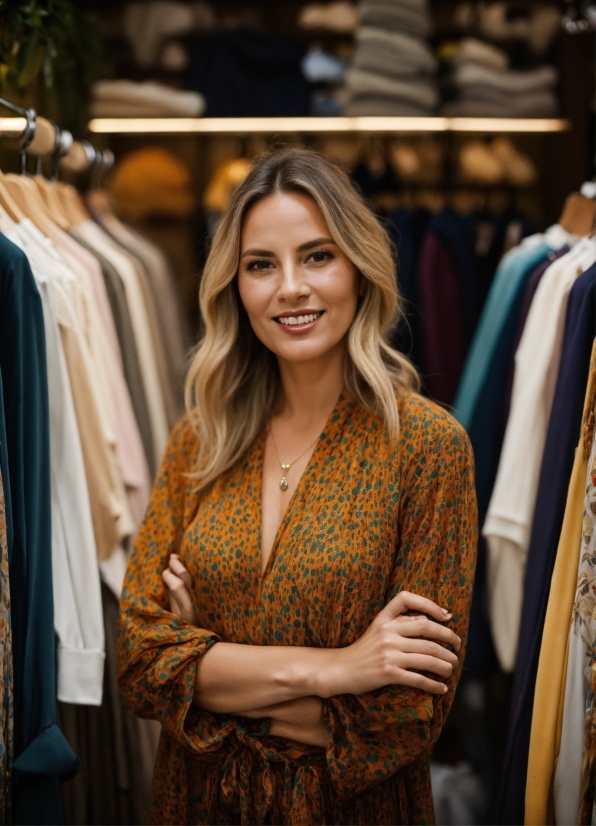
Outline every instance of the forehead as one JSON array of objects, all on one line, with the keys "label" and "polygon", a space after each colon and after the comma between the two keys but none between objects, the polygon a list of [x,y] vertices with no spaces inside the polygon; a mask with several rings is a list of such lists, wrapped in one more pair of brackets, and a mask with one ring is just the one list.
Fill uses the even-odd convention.
[{"label": "forehead", "polygon": [[308,195],[301,193],[282,193],[271,194],[257,202],[248,212],[244,221],[241,236],[241,248],[245,249],[257,243],[261,247],[273,248],[275,246],[285,245],[297,246],[318,236],[330,236],[326,222],[316,202]]}]

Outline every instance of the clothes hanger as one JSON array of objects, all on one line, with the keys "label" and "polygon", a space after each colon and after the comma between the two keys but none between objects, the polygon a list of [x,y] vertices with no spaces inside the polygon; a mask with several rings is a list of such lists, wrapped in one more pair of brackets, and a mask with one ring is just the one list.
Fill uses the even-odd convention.
[{"label": "clothes hanger", "polygon": [[[66,154],[59,159],[60,170],[68,175],[78,174],[88,171],[97,161],[99,152],[87,141],[74,141]],[[83,201],[77,190],[70,182],[56,182],[56,192],[65,213],[73,226],[79,225],[91,219]]]},{"label": "clothes hanger", "polygon": [[565,230],[571,234],[579,236],[585,236],[590,234],[594,229],[596,225],[596,202],[593,198],[589,198],[579,193],[572,193],[567,197],[560,217],[557,223]]},{"label": "clothes hanger", "polygon": [[55,181],[57,177],[58,165],[58,160],[61,155],[67,153],[73,142],[70,132],[60,130],[56,123],[52,122],[56,135],[56,144],[51,156],[51,182],[42,175],[42,157],[38,157],[37,164],[37,174],[31,179],[37,187],[52,220],[64,231],[69,231],[72,227],[71,221],[65,213],[56,191]]}]

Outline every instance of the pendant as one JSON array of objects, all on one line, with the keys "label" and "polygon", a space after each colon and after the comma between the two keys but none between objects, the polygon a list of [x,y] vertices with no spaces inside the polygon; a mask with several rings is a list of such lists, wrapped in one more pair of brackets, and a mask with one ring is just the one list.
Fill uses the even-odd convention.
[{"label": "pendant", "polygon": [[285,476],[285,474],[291,466],[291,464],[280,463],[284,474],[282,478],[279,483],[281,490],[285,491],[288,487],[288,481]]}]

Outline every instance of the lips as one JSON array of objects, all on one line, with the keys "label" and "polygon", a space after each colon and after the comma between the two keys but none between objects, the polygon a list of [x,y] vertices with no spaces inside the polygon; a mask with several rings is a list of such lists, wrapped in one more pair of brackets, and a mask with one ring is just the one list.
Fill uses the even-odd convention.
[{"label": "lips", "polygon": [[275,317],[275,321],[285,327],[290,327],[295,328],[306,327],[312,324],[316,321],[323,315],[323,311],[316,312],[291,315],[287,315]]}]

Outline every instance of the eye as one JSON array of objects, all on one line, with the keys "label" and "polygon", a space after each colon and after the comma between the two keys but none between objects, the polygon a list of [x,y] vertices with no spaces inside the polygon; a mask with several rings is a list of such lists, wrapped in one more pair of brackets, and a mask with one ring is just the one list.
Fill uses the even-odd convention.
[{"label": "eye", "polygon": [[334,258],[334,255],[328,250],[319,249],[314,251],[308,256],[306,260],[316,264],[320,264],[326,261]]},{"label": "eye", "polygon": [[273,263],[267,259],[257,259],[250,262],[246,267],[247,271],[252,271],[263,272],[273,267]]}]

